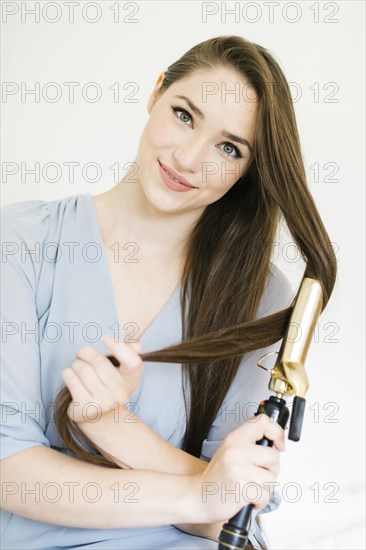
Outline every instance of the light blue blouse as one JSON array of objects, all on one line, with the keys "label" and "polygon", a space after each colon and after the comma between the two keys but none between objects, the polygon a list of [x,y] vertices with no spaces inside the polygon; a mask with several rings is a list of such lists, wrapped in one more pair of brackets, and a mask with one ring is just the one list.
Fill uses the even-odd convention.
[{"label": "light blue blouse", "polygon": [[[33,200],[14,203],[1,207],[2,239],[2,284],[1,409],[2,413],[0,446],[2,459],[34,446],[46,446],[68,454],[54,424],[52,410],[55,396],[63,384],[60,372],[73,362],[77,348],[82,344],[93,346],[103,353],[108,353],[99,341],[102,334],[109,334],[122,339],[108,264],[92,197],[88,194],[79,194],[53,201]],[[102,549],[217,549],[217,543],[208,539],[189,535],[170,525],[147,528],[92,529],[63,527],[32,520],[1,510],[1,549],[97,548]],[[183,397],[181,389],[181,365],[145,362],[141,383],[130,399],[134,412],[159,435],[174,446],[181,448],[185,424]],[[269,396],[267,373],[256,366],[256,362],[264,352],[280,349],[278,344],[246,354],[216,418],[202,446],[201,459],[209,460],[227,434],[256,412],[259,401]],[[179,286],[140,338],[143,351],[147,352],[179,342],[181,338]],[[273,265],[258,313],[259,317],[289,306],[295,293],[288,280],[278,268]],[[256,538],[266,547],[253,516],[249,537],[254,547],[258,548]],[[278,508],[280,498],[276,492],[274,498],[259,514]]]}]

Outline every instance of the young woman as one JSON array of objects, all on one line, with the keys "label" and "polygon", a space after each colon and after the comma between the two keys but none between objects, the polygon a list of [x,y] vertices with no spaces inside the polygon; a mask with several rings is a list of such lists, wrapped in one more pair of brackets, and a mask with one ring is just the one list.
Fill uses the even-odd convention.
[{"label": "young woman", "polygon": [[[306,262],[305,275],[320,280],[327,306],[336,277],[332,246],[308,189],[290,92],[281,69],[267,50],[238,36],[218,36],[193,47],[161,74],[148,102],[149,117],[142,134],[135,160],[125,178],[110,190],[97,196],[76,195],[53,201],[25,201],[3,207],[4,281],[7,291],[3,301],[2,416],[2,548],[214,548],[223,523],[251,501],[257,514],[276,509],[280,500],[269,488],[279,474],[279,454],[284,448],[284,431],[264,415],[254,416],[259,401],[269,396],[267,375],[255,366],[259,356],[278,347],[286,328],[294,295],[286,278],[271,262],[272,247],[279,221],[285,221]],[[252,521],[249,539],[254,548],[266,547],[256,521]],[[264,436],[274,441],[274,448],[263,448],[255,443]],[[256,484],[256,494],[245,489]]]}]

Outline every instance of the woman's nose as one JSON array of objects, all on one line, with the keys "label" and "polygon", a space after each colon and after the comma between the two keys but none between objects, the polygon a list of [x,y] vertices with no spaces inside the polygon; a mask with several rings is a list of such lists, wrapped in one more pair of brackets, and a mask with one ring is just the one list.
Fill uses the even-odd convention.
[{"label": "woman's nose", "polygon": [[205,145],[202,139],[200,140],[196,138],[192,138],[186,140],[178,146],[175,147],[173,153],[173,157],[176,162],[177,169],[181,172],[184,171],[195,173],[202,170],[203,161],[207,155],[207,151],[205,151]]}]

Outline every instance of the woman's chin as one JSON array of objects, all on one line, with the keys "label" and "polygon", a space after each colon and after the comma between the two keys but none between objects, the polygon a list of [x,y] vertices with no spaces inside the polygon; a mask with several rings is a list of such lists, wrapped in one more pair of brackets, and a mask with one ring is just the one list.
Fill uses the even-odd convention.
[{"label": "woman's chin", "polygon": [[146,199],[147,206],[150,210],[154,210],[158,212],[167,214],[176,212],[181,210],[181,206],[175,197],[170,196],[164,189],[159,189],[155,188],[153,189],[148,189],[144,190],[144,194]]}]

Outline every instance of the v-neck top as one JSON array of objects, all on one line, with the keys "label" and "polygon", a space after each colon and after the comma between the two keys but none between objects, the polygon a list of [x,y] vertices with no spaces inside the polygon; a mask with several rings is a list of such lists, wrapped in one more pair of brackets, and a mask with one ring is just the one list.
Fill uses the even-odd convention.
[{"label": "v-neck top", "polygon": [[[12,203],[1,208],[2,267],[1,306],[2,345],[1,350],[1,400],[2,414],[0,438],[1,459],[35,446],[45,446],[70,455],[55,427],[53,419],[53,405],[56,395],[64,384],[60,373],[74,361],[77,348],[82,345],[92,346],[102,353],[109,353],[99,340],[104,333],[122,340],[124,333],[119,325],[112,281],[92,194],[78,194],[51,201],[31,200]],[[186,534],[171,525],[146,528],[84,529],[59,526],[32,520],[1,510],[0,537],[3,549],[106,548],[133,549],[217,548],[217,543],[211,540]],[[182,370],[180,364],[146,362],[139,386],[129,398],[129,403],[133,403],[133,412],[160,436],[179,449],[182,445],[186,419],[182,389]],[[270,395],[267,374],[255,364],[264,353],[280,349],[278,344],[245,355],[229,390],[202,446],[200,459],[210,460],[226,435],[255,413],[259,402]],[[139,340],[145,353],[181,342],[180,283],[166,303],[145,330]],[[276,267],[272,266],[257,318],[289,306],[294,296],[294,291],[286,276]],[[254,547],[258,548],[256,538],[266,547],[256,523],[252,521],[249,537]],[[281,501],[276,490],[271,501],[259,514],[275,510]]]}]

